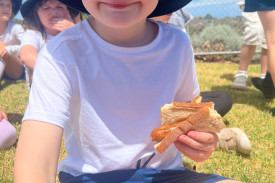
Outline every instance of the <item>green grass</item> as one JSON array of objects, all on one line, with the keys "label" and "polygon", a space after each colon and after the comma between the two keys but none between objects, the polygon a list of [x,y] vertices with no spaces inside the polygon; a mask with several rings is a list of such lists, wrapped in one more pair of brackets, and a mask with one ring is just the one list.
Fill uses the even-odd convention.
[{"label": "green grass", "polygon": [[[253,150],[250,156],[244,156],[235,152],[228,153],[221,151],[215,151],[209,160],[202,163],[197,163],[186,158],[186,167],[193,167],[195,164],[197,172],[214,173],[224,176],[229,177],[248,183],[272,183],[275,179],[275,150],[274,146],[275,138],[275,121],[268,111],[271,107],[275,107],[274,101],[263,98],[262,94],[255,89],[251,84],[248,84],[248,89],[245,91],[232,90],[230,86],[234,75],[238,68],[238,64],[226,63],[196,63],[198,75],[201,91],[222,90],[229,92],[234,100],[234,104],[230,112],[223,118],[228,127],[238,127],[245,131],[250,138]],[[28,100],[28,93],[25,81],[10,82],[8,81],[2,81],[3,88],[0,93],[0,109],[6,112],[11,123],[14,124],[19,134],[21,125],[20,122],[23,116]],[[6,183],[13,182],[13,167],[14,163],[15,147],[0,152],[0,183]],[[260,71],[260,67],[258,64],[249,66],[248,73],[250,77],[258,76]],[[64,159],[66,152],[62,144],[60,159]]]}]

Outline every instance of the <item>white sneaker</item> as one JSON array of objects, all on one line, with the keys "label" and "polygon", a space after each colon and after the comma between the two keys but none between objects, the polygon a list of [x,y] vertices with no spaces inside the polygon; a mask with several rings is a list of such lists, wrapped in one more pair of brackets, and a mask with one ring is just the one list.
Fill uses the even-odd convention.
[{"label": "white sneaker", "polygon": [[230,150],[235,150],[240,153],[246,154],[250,154],[251,150],[251,145],[249,140],[247,136],[241,129],[237,128],[223,128],[220,133],[217,133],[219,140],[217,147],[218,148],[224,150],[225,150],[228,152],[230,152]]},{"label": "white sneaker", "polygon": [[245,90],[246,88],[247,82],[247,78],[248,78],[247,74],[243,73],[238,73],[234,76],[235,78],[235,79],[232,84],[231,87],[237,89]]}]

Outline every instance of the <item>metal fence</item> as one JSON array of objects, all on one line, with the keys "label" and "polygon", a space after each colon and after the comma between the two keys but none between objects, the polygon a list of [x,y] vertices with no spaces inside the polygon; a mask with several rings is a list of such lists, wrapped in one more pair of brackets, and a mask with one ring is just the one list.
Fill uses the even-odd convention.
[{"label": "metal fence", "polygon": [[[196,56],[205,55],[239,55],[242,43],[242,38],[241,38],[243,31],[242,15],[242,11],[237,4],[238,0],[193,0],[183,9],[192,15],[192,19],[190,20],[186,26],[187,32],[189,35],[193,45]],[[256,54],[260,52],[257,48]]]}]

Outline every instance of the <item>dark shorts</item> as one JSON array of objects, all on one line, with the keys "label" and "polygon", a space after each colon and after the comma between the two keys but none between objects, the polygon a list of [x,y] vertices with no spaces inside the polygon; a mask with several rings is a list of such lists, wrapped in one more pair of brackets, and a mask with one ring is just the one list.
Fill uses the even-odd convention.
[{"label": "dark shorts", "polygon": [[2,78],[2,79],[9,80],[25,80],[26,79],[25,76],[25,72],[24,69],[20,77],[16,79],[9,77],[6,73],[5,71]]},{"label": "dark shorts", "polygon": [[275,0],[245,0],[245,7],[244,11],[247,12],[264,11],[266,11],[275,10]]},{"label": "dark shorts", "polygon": [[214,108],[222,117],[228,113],[232,107],[233,103],[233,101],[231,95],[225,91],[210,91],[208,92],[201,92],[202,102],[213,102],[214,104]]},{"label": "dark shorts", "polygon": [[228,178],[224,177],[214,174],[208,174],[198,173],[185,168],[177,168],[175,169],[164,170],[152,169],[143,169],[123,170],[119,170],[101,173],[95,174],[85,174],[75,177],[70,174],[63,172],[59,172],[59,179],[61,183],[120,183],[124,182],[133,183],[212,183],[223,180],[231,180]]}]

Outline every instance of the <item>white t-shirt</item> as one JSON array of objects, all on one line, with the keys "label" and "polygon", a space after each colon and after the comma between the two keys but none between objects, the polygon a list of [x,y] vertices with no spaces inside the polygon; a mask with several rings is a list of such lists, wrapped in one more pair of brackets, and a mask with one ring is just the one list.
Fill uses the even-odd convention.
[{"label": "white t-shirt", "polygon": [[[65,135],[65,144],[68,156],[59,164],[59,170],[67,172],[76,176],[85,173],[94,173],[125,169],[135,169],[139,159],[142,165],[154,151],[155,142],[150,141],[150,134],[153,129],[160,126],[160,109],[164,104],[176,101],[189,101],[199,94],[199,89],[193,56],[193,51],[188,36],[180,30],[162,23],[157,23],[160,31],[154,41],[145,46],[132,48],[115,46],[105,41],[99,37],[86,20],[62,32],[43,47],[39,54],[34,74],[29,103],[23,120],[36,120],[51,123],[63,128]],[[158,154],[148,163],[147,168],[169,169],[182,166],[182,155],[173,145],[162,154]]]},{"label": "white t-shirt", "polygon": [[21,39],[21,47],[25,46],[26,45],[30,45],[34,46],[37,50],[37,52],[39,52],[41,48],[45,45],[45,43],[52,39],[52,38],[55,37],[48,34],[44,35],[46,36],[42,36],[42,34],[38,31],[32,30],[29,30],[29,29],[25,31]]},{"label": "white t-shirt", "polygon": [[8,23],[8,25],[4,34],[0,35],[0,41],[5,43],[6,44],[6,48],[9,54],[12,55],[18,55],[19,57],[20,41],[24,32],[24,30],[22,26],[16,22],[10,20]]}]

